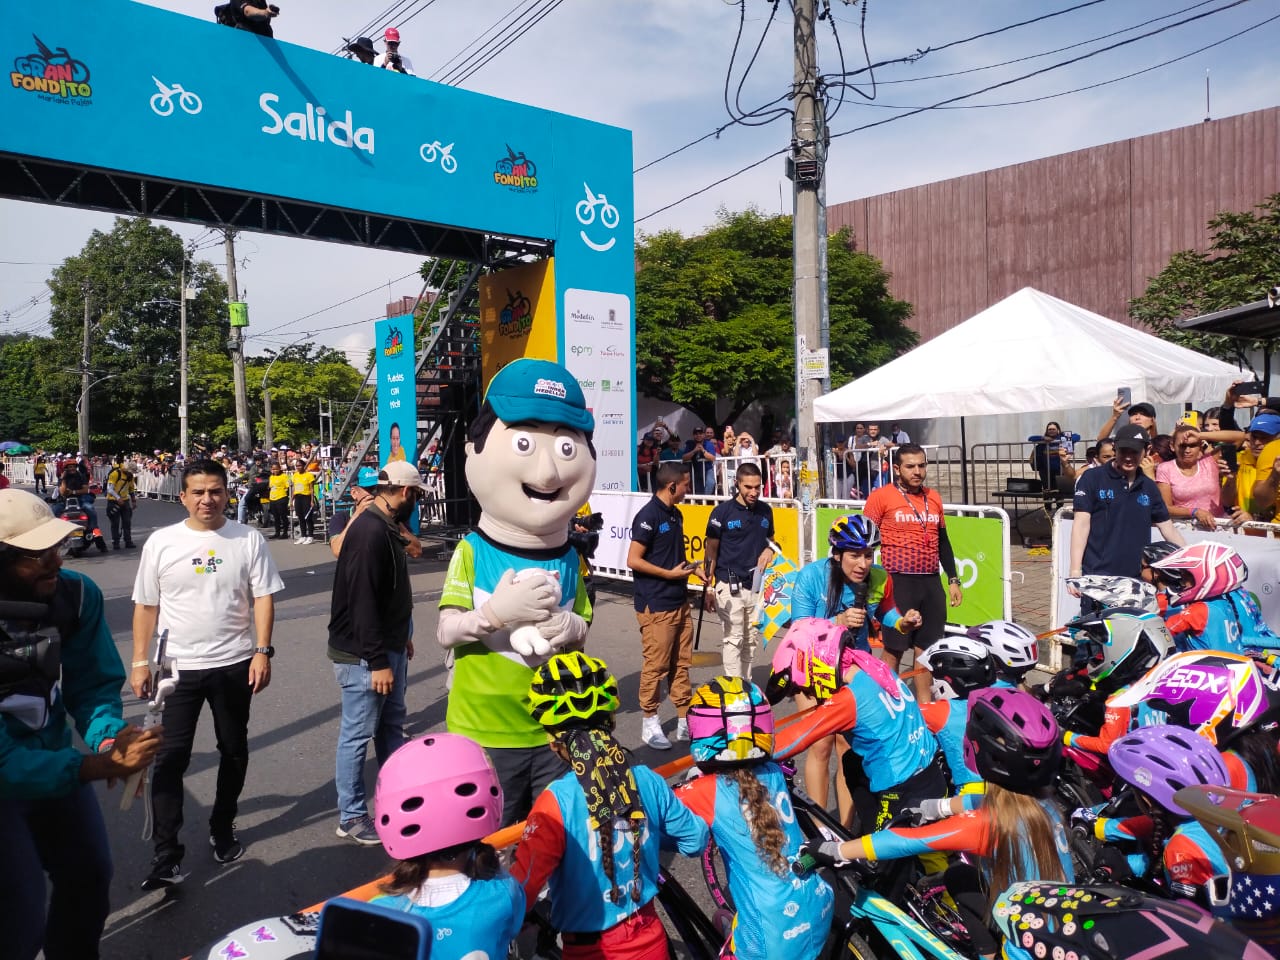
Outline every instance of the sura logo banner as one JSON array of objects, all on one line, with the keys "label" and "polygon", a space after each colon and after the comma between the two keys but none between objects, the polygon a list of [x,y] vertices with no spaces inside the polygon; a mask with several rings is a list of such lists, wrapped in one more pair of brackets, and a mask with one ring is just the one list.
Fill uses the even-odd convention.
[{"label": "sura logo banner", "polygon": [[529,193],[536,192],[538,184],[536,163],[522,152],[515,151],[510,145],[506,143],[507,155],[496,162],[494,176],[495,184],[507,187],[515,192]]},{"label": "sura logo banner", "polygon": [[282,115],[272,106],[280,102],[280,97],[276,93],[265,92],[259,98],[260,109],[271,118],[271,122],[261,128],[263,132],[272,135],[284,133],[304,141],[327,142],[340,147],[359,149],[371,155],[375,153],[375,131],[370,127],[355,127],[351,110],[346,110],[342,119],[335,120],[328,116],[326,108],[306,102],[303,110]]},{"label": "sura logo banner", "polygon": [[52,50],[33,34],[36,51],[15,58],[11,78],[12,87],[37,94],[41,99],[56,102],[86,105],[91,102],[92,92],[89,67],[84,63],[72,57],[64,46]]}]

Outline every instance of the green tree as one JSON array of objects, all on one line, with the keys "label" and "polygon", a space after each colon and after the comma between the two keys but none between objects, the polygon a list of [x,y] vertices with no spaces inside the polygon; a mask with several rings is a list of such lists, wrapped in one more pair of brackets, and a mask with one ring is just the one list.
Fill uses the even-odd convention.
[{"label": "green tree", "polygon": [[[791,314],[793,246],[791,217],[765,215],[753,209],[733,214],[721,209],[715,226],[701,235],[686,238],[674,230],[643,237],[637,245],[636,308],[638,386],[643,393],[684,405],[706,422],[714,422],[717,399],[730,399],[729,422],[755,399],[794,393],[794,328]],[[830,237],[828,250],[831,375],[833,388],[892,359],[916,343],[916,335],[904,323],[911,315],[911,306],[888,295],[888,275],[878,260],[854,249],[852,234],[847,230]]]},{"label": "green tree", "polygon": [[15,440],[42,445],[51,440],[55,426],[50,420],[49,387],[48,376],[56,368],[52,362],[56,351],[54,341],[48,338],[27,335],[13,336],[0,336],[0,440]]},{"label": "green tree", "polygon": [[[96,448],[171,447],[176,437],[179,388],[179,287],[184,255],[182,239],[167,227],[158,226],[143,218],[117,218],[111,232],[94,231],[79,254],[69,258],[53,271],[49,284],[52,294],[51,325],[61,363],[49,375],[47,389],[53,401],[57,426],[74,429],[76,403],[80,396],[79,375],[86,296],[89,306],[91,351],[89,368],[95,380],[104,379],[91,393],[91,431]],[[226,286],[211,263],[200,261],[188,265],[186,283],[198,292],[187,311],[189,353],[220,350],[227,333]]]},{"label": "green tree", "polygon": [[1186,250],[1175,253],[1162,271],[1151,279],[1144,294],[1130,301],[1130,316],[1146,325],[1163,338],[1228,361],[1248,365],[1247,352],[1258,349],[1266,355],[1268,347],[1262,342],[1181,330],[1175,321],[1260,300],[1266,290],[1280,281],[1280,193],[1276,193],[1248,212],[1221,212],[1207,223],[1212,236],[1207,251]]}]

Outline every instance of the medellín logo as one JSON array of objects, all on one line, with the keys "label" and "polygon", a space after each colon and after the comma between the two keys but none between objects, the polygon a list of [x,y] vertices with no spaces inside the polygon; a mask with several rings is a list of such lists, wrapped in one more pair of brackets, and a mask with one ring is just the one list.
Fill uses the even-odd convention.
[{"label": "medell\u00edn logo", "polygon": [[400,328],[392,327],[384,339],[383,346],[383,357],[390,358],[398,356],[403,352],[404,346],[403,336]]},{"label": "medell\u00edn logo", "polygon": [[89,67],[81,61],[74,59],[63,46],[52,50],[33,34],[33,38],[37,51],[15,58],[11,78],[12,87],[35,93],[43,100],[82,105],[88,104],[92,95]]},{"label": "medell\u00edn logo", "polygon": [[516,192],[536,192],[538,185],[536,164],[522,152],[517,152],[507,143],[507,155],[496,162],[494,176],[495,184],[505,186]]},{"label": "medell\u00edn logo", "polygon": [[327,115],[326,108],[307,102],[302,110],[281,115],[271,104],[279,104],[280,98],[276,93],[266,92],[260,95],[259,106],[273,121],[260,129],[265,133],[275,135],[284,133],[305,141],[327,142],[342,147],[358,149],[373,155],[375,151],[375,131],[370,127],[355,127],[351,110],[346,110],[342,119],[335,120]]},{"label": "medell\u00edn logo", "polygon": [[532,313],[531,302],[520,290],[513,291],[507,290],[508,299],[507,303],[500,312],[499,319],[499,335],[509,337],[518,337],[528,333],[531,327],[533,317]]}]

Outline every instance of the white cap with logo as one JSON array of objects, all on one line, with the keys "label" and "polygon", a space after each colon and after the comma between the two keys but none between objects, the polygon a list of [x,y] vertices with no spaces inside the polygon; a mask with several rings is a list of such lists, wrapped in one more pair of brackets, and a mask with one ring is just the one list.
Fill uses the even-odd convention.
[{"label": "white cap with logo", "polygon": [[386,464],[378,474],[378,485],[425,488],[426,487],[417,468],[405,461],[393,461]]},{"label": "white cap with logo", "polygon": [[81,527],[55,517],[47,503],[40,498],[26,491],[7,489],[0,492],[0,544],[22,550],[40,551],[56,546]]}]

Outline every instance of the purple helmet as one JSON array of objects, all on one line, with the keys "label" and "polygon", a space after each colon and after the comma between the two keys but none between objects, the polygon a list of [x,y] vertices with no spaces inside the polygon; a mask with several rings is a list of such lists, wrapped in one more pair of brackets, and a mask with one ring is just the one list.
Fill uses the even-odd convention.
[{"label": "purple helmet", "polygon": [[1014,792],[1029,794],[1048,786],[1057,774],[1062,754],[1062,744],[1058,725],[1049,709],[1028,693],[1006,688],[989,688],[970,695],[964,745],[965,765],[988,781]]},{"label": "purple helmet", "polygon": [[1113,742],[1108,751],[1108,759],[1117,776],[1136,787],[1169,812],[1184,817],[1191,815],[1174,800],[1174,794],[1184,787],[1196,784],[1225,787],[1229,782],[1229,774],[1217,749],[1204,738],[1189,730],[1171,725],[1156,725],[1137,728]]}]

